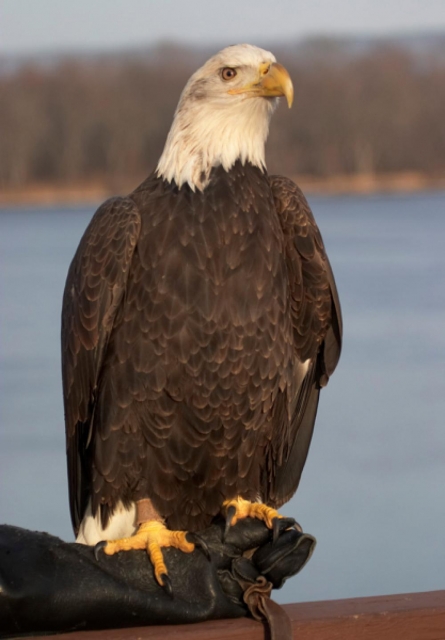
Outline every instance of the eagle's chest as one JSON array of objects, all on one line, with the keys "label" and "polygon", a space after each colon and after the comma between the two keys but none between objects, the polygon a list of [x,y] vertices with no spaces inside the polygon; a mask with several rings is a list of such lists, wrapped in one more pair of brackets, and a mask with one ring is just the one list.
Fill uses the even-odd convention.
[{"label": "eagle's chest", "polygon": [[[268,183],[262,182],[256,192],[253,188],[237,189],[228,184],[217,184],[215,190],[202,194],[168,192],[145,210],[126,299],[126,315],[130,320],[138,317],[140,352],[146,360],[141,365],[147,370],[156,369],[158,379],[164,380],[169,394],[180,400],[202,391],[219,407],[227,404],[225,410],[232,412],[238,394],[243,395],[248,385],[258,386],[265,377],[270,388],[265,394],[269,399],[276,390],[285,386],[290,376],[292,352],[292,330],[290,317],[288,277],[285,260],[283,232],[276,214]],[[259,396],[254,404],[259,408]]]},{"label": "eagle's chest", "polygon": [[168,193],[151,208],[143,218],[142,232],[137,249],[137,281],[144,281],[144,287],[150,294],[150,306],[171,306],[170,320],[177,314],[192,316],[200,313],[211,322],[231,318],[233,322],[255,320],[264,308],[268,308],[273,300],[279,298],[282,305],[287,295],[287,279],[283,234],[267,183],[263,182],[258,190],[230,187],[214,189],[215,193],[194,194],[189,192]]}]

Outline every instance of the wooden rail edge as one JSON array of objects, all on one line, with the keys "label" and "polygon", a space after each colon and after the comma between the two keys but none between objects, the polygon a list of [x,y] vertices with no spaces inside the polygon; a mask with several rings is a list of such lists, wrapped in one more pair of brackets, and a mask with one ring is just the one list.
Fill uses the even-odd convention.
[{"label": "wooden rail edge", "polygon": [[[303,640],[445,640],[445,590],[428,592],[292,604],[283,605],[292,621],[293,638]],[[211,621],[188,625],[174,625],[143,627],[100,631],[89,631],[45,636],[49,640],[228,640],[263,640],[267,638],[263,625],[250,619]],[[40,635],[39,640],[45,639]]]}]

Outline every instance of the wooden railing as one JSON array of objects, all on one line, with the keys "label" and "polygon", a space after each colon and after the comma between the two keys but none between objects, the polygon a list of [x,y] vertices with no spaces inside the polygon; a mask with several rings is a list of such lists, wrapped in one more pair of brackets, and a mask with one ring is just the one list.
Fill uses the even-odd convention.
[{"label": "wooden railing", "polygon": [[[445,640],[445,590],[431,592],[316,602],[285,605],[284,607],[292,621],[293,638],[300,640]],[[46,640],[262,640],[266,637],[263,625],[250,619],[212,621],[190,625],[140,627],[128,629],[82,632],[49,636]]]}]

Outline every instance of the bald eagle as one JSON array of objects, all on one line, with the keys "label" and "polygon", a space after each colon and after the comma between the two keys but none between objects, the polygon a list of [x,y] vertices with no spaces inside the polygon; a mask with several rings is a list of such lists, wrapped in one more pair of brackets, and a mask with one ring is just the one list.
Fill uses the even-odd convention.
[{"label": "bald eagle", "polygon": [[82,238],[67,275],[62,314],[62,366],[71,516],[78,542],[92,545],[98,542],[107,554],[130,548],[147,548],[159,583],[166,585],[167,573],[160,548],[173,545],[186,552],[194,549],[192,534],[207,526],[220,512],[229,514],[230,523],[247,516],[259,517],[269,525],[280,515],[275,510],[295,493],[309,449],[321,387],[325,386],[339,359],[342,329],[340,306],[334,279],[319,230],[301,190],[286,177],[267,175],[264,148],[271,116],[281,95],[292,105],[293,89],[288,73],[269,52],[250,45],[234,45],[219,52],[191,77],[182,93],[164,149],[155,171],[128,196],[112,198],[99,207]]}]

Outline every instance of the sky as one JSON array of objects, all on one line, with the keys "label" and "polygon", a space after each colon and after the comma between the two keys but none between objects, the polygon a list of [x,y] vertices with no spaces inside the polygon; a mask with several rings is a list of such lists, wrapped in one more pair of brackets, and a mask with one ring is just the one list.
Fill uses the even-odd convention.
[{"label": "sky", "polygon": [[379,35],[413,31],[445,30],[445,0],[25,0],[0,0],[0,54],[26,54],[53,52],[98,51],[147,46],[166,41],[195,45],[226,45],[241,42],[249,42],[259,45],[313,35],[375,34]]}]

